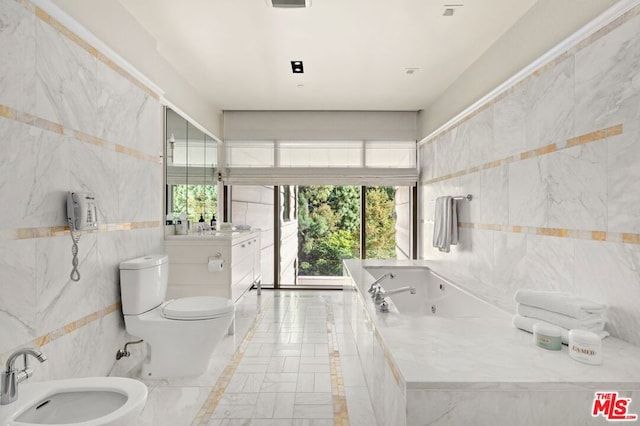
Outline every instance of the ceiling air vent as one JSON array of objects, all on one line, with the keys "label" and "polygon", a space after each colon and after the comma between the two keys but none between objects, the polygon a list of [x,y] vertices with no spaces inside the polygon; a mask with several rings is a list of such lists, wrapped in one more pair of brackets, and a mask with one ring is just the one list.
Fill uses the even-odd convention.
[{"label": "ceiling air vent", "polygon": [[311,0],[266,0],[268,5],[277,8],[305,8],[311,6]]}]

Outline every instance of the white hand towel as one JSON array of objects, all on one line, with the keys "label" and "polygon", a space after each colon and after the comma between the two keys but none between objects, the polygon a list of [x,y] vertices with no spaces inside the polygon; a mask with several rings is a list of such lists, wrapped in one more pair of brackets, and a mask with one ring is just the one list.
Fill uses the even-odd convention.
[{"label": "white hand towel", "polygon": [[433,246],[444,252],[450,252],[450,245],[454,245],[458,243],[457,214],[457,206],[455,200],[450,196],[436,197],[434,220]]},{"label": "white hand towel", "polygon": [[457,205],[457,201],[452,197],[448,197],[450,198],[449,202],[449,206],[451,218],[450,229],[451,227],[451,240],[450,245],[457,245],[459,240],[458,237],[458,228]]},{"label": "white hand towel", "polygon": [[[544,323],[554,325],[541,320],[525,317],[518,315],[514,315],[512,321],[514,326],[519,329],[526,331],[533,334],[533,325],[537,323]],[[568,334],[569,330],[565,328],[561,327],[562,333],[562,341],[564,344],[568,344]],[[603,331],[594,332],[602,338],[604,338],[610,335],[608,331],[602,330]]]},{"label": "white hand towel", "polygon": [[588,318],[590,314],[603,314],[606,309],[606,305],[570,295],[570,294],[546,291],[524,290],[525,289],[516,291],[515,298],[515,302],[527,305],[566,315],[578,319],[583,319]]},{"label": "white hand towel", "polygon": [[533,318],[545,321],[567,329],[582,329],[595,332],[604,330],[605,324],[605,320],[601,314],[591,314],[583,319],[578,319],[562,314],[523,304],[517,304],[517,313],[522,316]]}]

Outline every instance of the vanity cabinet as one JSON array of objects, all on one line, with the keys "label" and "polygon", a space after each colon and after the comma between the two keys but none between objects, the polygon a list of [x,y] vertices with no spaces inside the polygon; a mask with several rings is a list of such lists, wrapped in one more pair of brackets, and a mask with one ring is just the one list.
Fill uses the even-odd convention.
[{"label": "vanity cabinet", "polygon": [[[260,257],[261,247],[259,229],[250,231],[214,231],[203,234],[183,235],[170,235],[165,237],[165,248],[169,258],[169,273],[167,294],[168,298],[175,298],[204,295],[230,298],[235,302],[250,288],[255,284],[260,292],[261,277],[260,268]],[[218,271],[217,264],[222,261],[222,268]]]}]

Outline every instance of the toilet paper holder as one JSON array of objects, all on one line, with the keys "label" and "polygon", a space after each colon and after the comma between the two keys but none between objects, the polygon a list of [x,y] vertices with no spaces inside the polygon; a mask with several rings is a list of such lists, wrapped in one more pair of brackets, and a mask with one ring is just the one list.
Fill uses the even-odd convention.
[{"label": "toilet paper holder", "polygon": [[218,272],[223,270],[224,261],[225,260],[221,259],[222,255],[221,253],[217,253],[213,256],[208,256],[207,268],[209,272]]}]

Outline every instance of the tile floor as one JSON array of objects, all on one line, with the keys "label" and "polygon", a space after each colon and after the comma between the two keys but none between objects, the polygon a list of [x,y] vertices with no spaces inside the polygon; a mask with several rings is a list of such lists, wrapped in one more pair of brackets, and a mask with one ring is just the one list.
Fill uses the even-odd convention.
[{"label": "tile floor", "polygon": [[341,291],[265,291],[258,297],[255,291],[248,292],[236,307],[236,332],[234,336],[226,336],[216,349],[208,371],[198,378],[155,381],[145,381],[149,388],[148,402],[139,419],[139,425],[159,426],[204,425],[319,425],[376,425],[352,334],[343,316],[343,295]]}]

